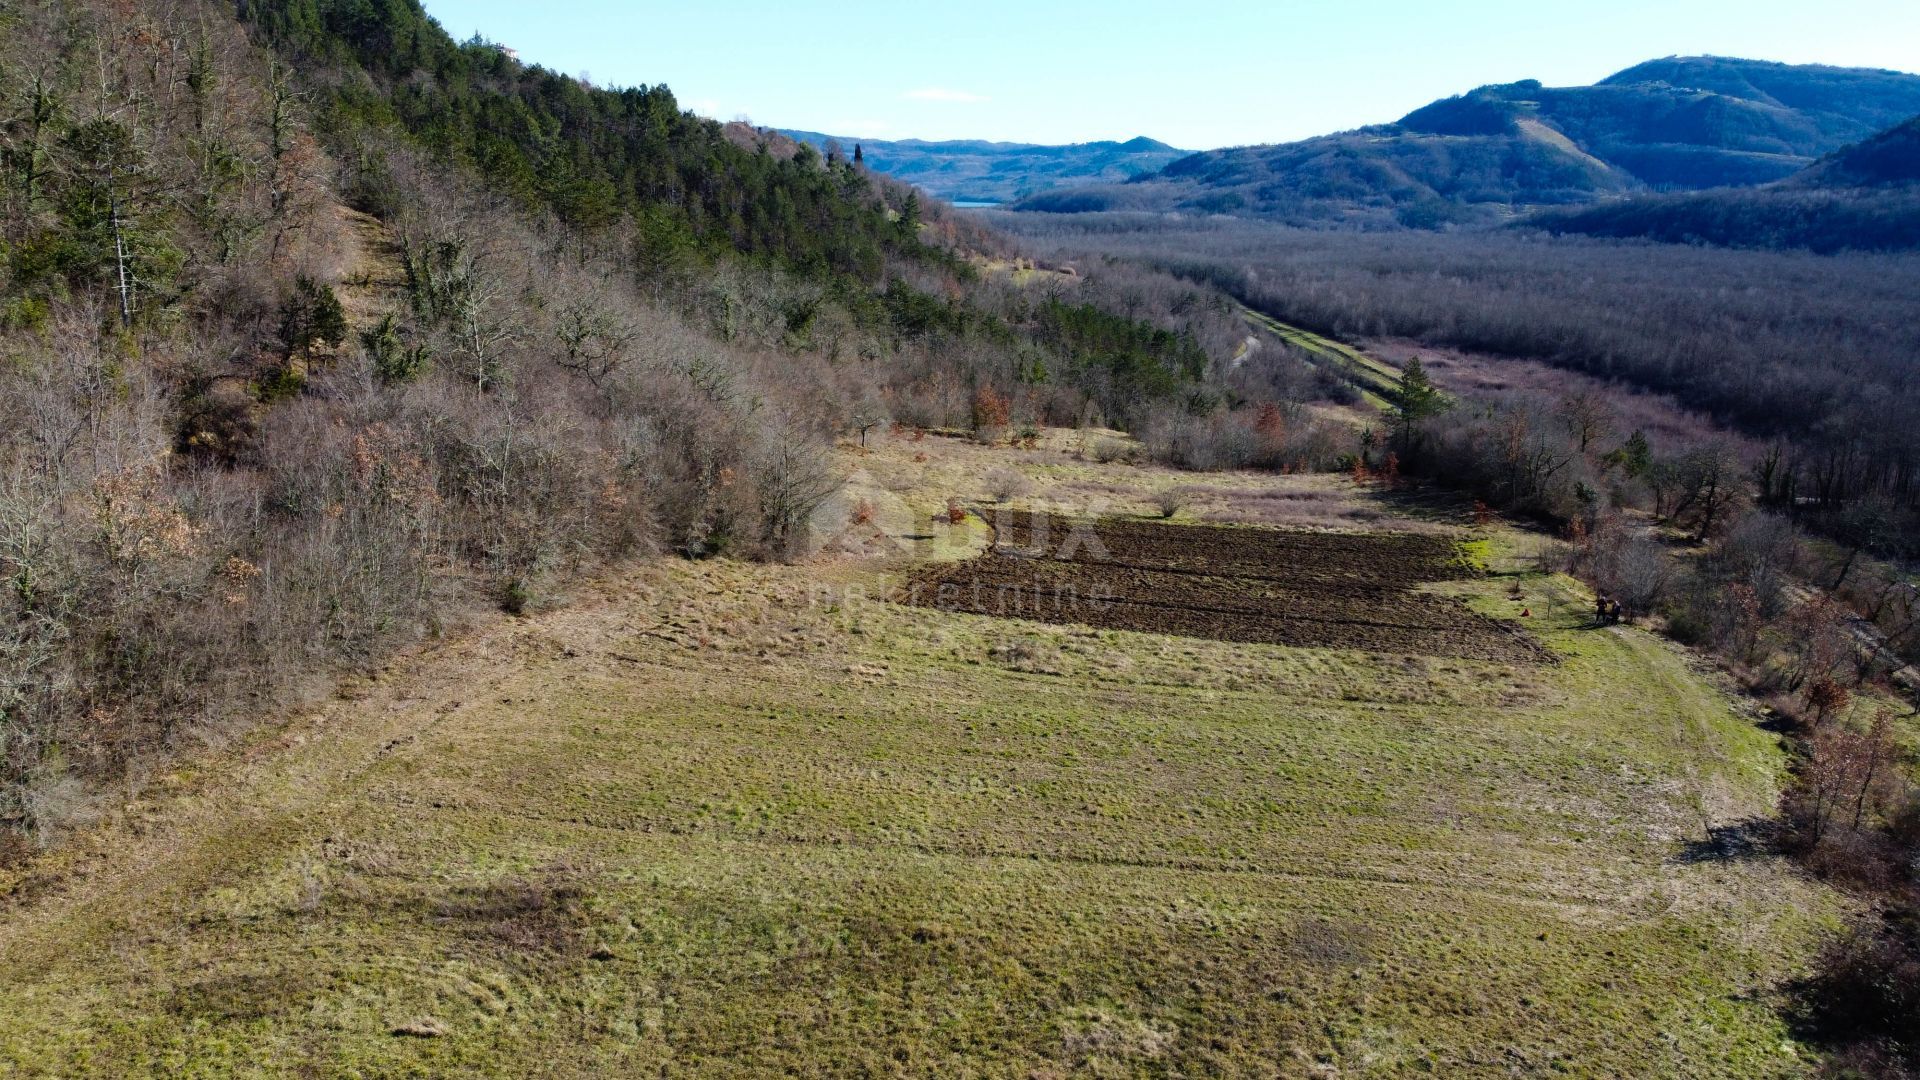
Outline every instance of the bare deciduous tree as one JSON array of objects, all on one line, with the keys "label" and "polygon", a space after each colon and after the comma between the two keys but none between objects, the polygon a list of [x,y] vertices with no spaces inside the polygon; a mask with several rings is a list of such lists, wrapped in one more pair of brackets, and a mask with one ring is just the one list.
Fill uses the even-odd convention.
[{"label": "bare deciduous tree", "polygon": [[765,541],[774,555],[790,555],[801,538],[800,532],[805,520],[843,483],[816,436],[791,418],[780,418],[768,426],[753,457]]}]

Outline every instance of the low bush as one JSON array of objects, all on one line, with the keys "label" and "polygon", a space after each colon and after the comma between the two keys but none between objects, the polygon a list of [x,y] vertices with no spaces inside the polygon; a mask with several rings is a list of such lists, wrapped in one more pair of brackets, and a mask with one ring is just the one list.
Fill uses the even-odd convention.
[{"label": "low bush", "polygon": [[1150,503],[1160,514],[1162,518],[1171,519],[1182,510],[1191,506],[1195,500],[1196,490],[1185,486],[1174,486],[1160,489],[1150,498]]},{"label": "low bush", "polygon": [[1004,468],[991,471],[985,479],[985,489],[995,503],[1006,503],[1027,493],[1031,488],[1031,483],[1024,475],[1013,469]]}]

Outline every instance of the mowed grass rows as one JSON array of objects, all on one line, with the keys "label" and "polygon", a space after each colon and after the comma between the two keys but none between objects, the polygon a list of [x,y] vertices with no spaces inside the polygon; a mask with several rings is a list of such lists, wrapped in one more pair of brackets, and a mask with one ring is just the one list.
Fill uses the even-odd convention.
[{"label": "mowed grass rows", "polygon": [[1833,902],[1773,860],[1721,857],[1708,832],[1770,810],[1780,751],[1668,648],[1632,629],[1589,630],[1567,582],[1529,575],[1444,586],[1490,616],[1532,607],[1535,632],[1564,662],[1536,665],[1242,644],[1035,624],[835,597],[850,583],[882,596],[890,575],[857,563],[781,568],[671,564],[599,605],[535,618],[327,709],[290,748],[248,759],[239,779],[181,799],[149,835],[112,840],[111,869],[64,883],[0,920],[0,1072],[21,1075],[924,1075],[1791,1075],[1804,1067],[1775,1011],[1774,987],[1794,973]]}]

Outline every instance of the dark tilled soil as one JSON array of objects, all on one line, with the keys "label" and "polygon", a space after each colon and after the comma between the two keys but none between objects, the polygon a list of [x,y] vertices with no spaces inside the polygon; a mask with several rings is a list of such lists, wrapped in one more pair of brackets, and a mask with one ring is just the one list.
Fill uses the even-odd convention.
[{"label": "dark tilled soil", "polygon": [[1456,578],[1471,572],[1445,536],[1399,534],[1334,534],[1127,522],[1087,522],[1042,515],[999,513],[990,516],[999,540],[994,549],[969,562],[930,568],[909,581],[900,599],[909,604],[988,615],[1245,642],[1343,648],[1517,662],[1540,662],[1551,658],[1539,644],[1511,625],[1479,615],[1458,601],[1413,590],[1417,584]]}]

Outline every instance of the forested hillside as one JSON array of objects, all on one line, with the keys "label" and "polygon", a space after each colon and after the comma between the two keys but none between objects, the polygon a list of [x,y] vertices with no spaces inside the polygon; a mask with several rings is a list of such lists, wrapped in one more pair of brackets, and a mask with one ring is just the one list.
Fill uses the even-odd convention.
[{"label": "forested hillside", "polygon": [[1607,87],[1659,85],[1700,90],[1765,107],[1791,110],[1805,115],[1825,140],[1856,141],[1912,115],[1913,75],[1902,72],[1823,65],[1798,65],[1715,56],[1672,56],[1639,64],[1601,80],[1597,85]]},{"label": "forested hillside", "polygon": [[1053,419],[1130,423],[1222,405],[1211,374],[1246,333],[1223,297],[1154,273],[1095,264],[1045,290],[1008,272],[1018,250],[902,186],[767,133],[692,118],[663,86],[601,90],[513,59],[484,41],[454,42],[411,1],[293,0],[242,5],[79,3],[1,6],[0,394],[11,420],[0,440],[0,837],[46,841],[93,812],[102,781],[138,775],[181,748],[228,734],[350,669],[437,634],[484,606],[520,611],[556,602],[579,574],[613,560],[656,553],[780,558],[804,542],[805,517],[839,482],[824,453],[834,436],[889,422],[972,426],[982,401],[1009,430]]},{"label": "forested hillside", "polygon": [[1556,233],[1732,247],[1779,249],[1800,248],[1826,254],[1848,251],[1899,251],[1920,248],[1920,116],[1825,157],[1803,171],[1777,183],[1750,189],[1730,188],[1661,196],[1642,196],[1574,211],[1548,212],[1520,224]]},{"label": "forested hillside", "polygon": [[[885,253],[925,259],[913,230],[895,227],[883,202],[867,197],[869,184],[849,167],[826,169],[813,157],[776,158],[728,142],[721,126],[684,112],[664,85],[598,91],[568,76],[520,63],[501,49],[479,41],[457,44],[413,4],[370,5],[329,0],[245,0],[238,11],[298,71],[336,73],[320,91],[318,124],[335,137],[384,128],[402,131],[436,158],[475,168],[495,190],[528,209],[547,209],[566,225],[593,231],[634,213],[647,222],[646,242],[658,258],[672,260],[692,250],[772,255],[797,268],[825,268],[870,283],[878,278]],[[364,170],[348,193],[376,204],[388,186],[374,161],[348,161]]]},{"label": "forested hillside", "polygon": [[[1178,207],[1429,230],[1304,229],[1232,215],[963,213],[840,147],[689,114],[665,85],[598,86],[440,27],[416,0],[0,0],[0,1075],[12,1076],[1294,1075],[1897,1076],[1918,1060],[1920,786],[1909,775],[1920,658],[1920,255],[1727,250],[1454,225],[1711,178],[1767,176],[1920,110],[1920,77],[1715,60],[1666,60],[1590,88],[1488,87],[1356,135],[1188,158],[1119,191]],[[756,31],[775,80],[843,77],[871,33],[917,64],[905,17],[813,5],[794,42],[701,8],[681,12],[727,78]],[[1788,189],[1806,198],[1909,191],[1910,125],[1823,159]],[[1151,61],[1197,18],[1141,11],[1112,28]],[[979,67],[1010,73],[1029,42],[981,19]]]},{"label": "forested hillside", "polygon": [[1867,139],[1829,155],[1789,181],[1788,186],[1827,188],[1867,188],[1920,185],[1920,116],[1915,116]]}]

